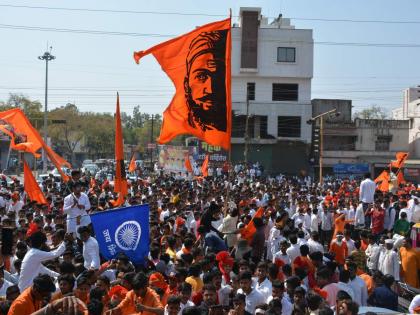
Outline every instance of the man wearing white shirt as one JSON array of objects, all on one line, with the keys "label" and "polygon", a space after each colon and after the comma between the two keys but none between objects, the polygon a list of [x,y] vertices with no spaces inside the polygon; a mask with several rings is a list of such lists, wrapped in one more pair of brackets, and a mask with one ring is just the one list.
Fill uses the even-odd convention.
[{"label": "man wearing white shirt", "polygon": [[6,292],[8,287],[13,286],[14,284],[4,279],[4,265],[0,267],[0,297],[6,297]]},{"label": "man wearing white shirt", "polygon": [[245,304],[246,302],[245,310],[254,315],[255,310],[258,305],[265,304],[266,300],[263,294],[256,289],[251,287],[252,281],[252,276],[251,272],[245,271],[240,274],[239,279],[240,288],[237,291],[237,293],[246,295]]},{"label": "man wearing white shirt", "polygon": [[368,293],[366,284],[364,280],[358,276],[356,274],[357,266],[355,263],[351,262],[347,264],[348,270],[350,274],[350,287],[352,287],[354,295],[354,301],[360,306],[367,306]]},{"label": "man wearing white shirt", "polygon": [[297,243],[297,236],[295,235],[291,235],[289,238],[291,245],[286,251],[287,255],[288,255],[291,262],[292,263],[299,255],[300,257],[300,247]]},{"label": "man wearing white shirt", "polygon": [[323,245],[319,242],[319,236],[318,232],[314,231],[311,233],[311,237],[308,241],[307,244],[311,253],[315,252],[319,252],[324,253],[324,249]]},{"label": "man wearing white shirt", "polygon": [[260,262],[257,267],[256,272],[257,280],[256,278],[255,285],[255,289],[262,293],[266,301],[272,294],[272,285],[271,281],[267,278],[267,266],[264,262]]},{"label": "man wearing white shirt", "polygon": [[[373,204],[374,200],[374,196],[376,188],[376,184],[371,178],[371,177],[370,173],[366,173],[364,177],[366,178],[360,183],[359,199],[363,205],[363,210],[366,211],[369,205],[369,204]],[[371,227],[370,226],[370,216],[366,216],[366,221],[365,223],[367,228]]]},{"label": "man wearing white shirt", "polygon": [[366,253],[367,261],[367,265],[368,269],[372,272],[373,271],[378,270],[379,257],[380,255],[381,250],[378,244],[375,243],[375,239],[373,235],[369,233],[368,238],[369,244],[365,252]]},{"label": "man wearing white shirt", "polygon": [[99,246],[97,240],[91,236],[89,227],[85,226],[81,226],[83,227],[79,227],[78,231],[80,238],[83,242],[83,250],[84,266],[86,269],[97,270],[99,269],[100,265]]},{"label": "man wearing white shirt", "polygon": [[385,199],[383,204],[382,207],[384,210],[385,215],[384,220],[384,229],[388,231],[391,231],[393,228],[395,221],[396,212],[395,208],[391,205],[389,199]]},{"label": "man wearing white shirt", "polygon": [[361,228],[365,226],[365,213],[363,207],[363,203],[361,203],[357,206],[355,216],[355,226]]},{"label": "man wearing white shirt", "polygon": [[332,234],[333,222],[333,218],[332,213],[328,211],[327,207],[324,203],[323,206],[322,211],[320,214],[320,222],[321,220],[320,230],[321,242],[324,244],[329,244],[331,240]]},{"label": "man wearing white shirt", "polygon": [[18,214],[18,213],[22,208],[24,204],[24,202],[20,200],[20,196],[18,192],[16,190],[11,196],[12,201],[9,205],[7,211],[10,212],[15,212],[17,216]]},{"label": "man wearing white shirt", "polygon": [[284,265],[289,264],[290,266],[291,262],[290,258],[287,253],[288,245],[288,244],[287,240],[282,240],[284,241],[280,242],[280,250],[276,253],[273,256],[273,263],[275,263],[280,260],[282,261]]},{"label": "man wearing white shirt", "polygon": [[349,294],[349,295],[354,301],[355,295],[353,289],[350,285],[350,274],[348,270],[342,270],[339,275],[339,282],[337,283],[338,289],[344,291]]},{"label": "man wearing white shirt", "polygon": [[320,223],[320,219],[318,215],[318,209],[314,207],[314,209],[312,210],[310,226],[310,231],[313,232],[318,232]]},{"label": "man wearing white shirt", "polygon": [[44,251],[40,249],[45,245],[47,239],[44,233],[37,231],[30,236],[30,240],[31,248],[25,255],[22,262],[20,275],[18,285],[21,293],[33,283],[34,278],[40,274],[46,274],[53,277],[58,277],[59,274],[45,267],[42,263],[46,261],[54,259],[60,256],[64,253],[65,249],[65,244],[66,243],[62,242],[57,249],[49,252]]},{"label": "man wearing white shirt", "polygon": [[79,182],[75,182],[72,188],[74,192],[65,197],[64,202],[63,212],[67,215],[67,232],[75,234],[77,233],[77,229],[81,226],[88,226],[91,222],[89,215],[87,213],[91,206],[90,205],[89,199],[86,194],[81,192],[81,185]]}]

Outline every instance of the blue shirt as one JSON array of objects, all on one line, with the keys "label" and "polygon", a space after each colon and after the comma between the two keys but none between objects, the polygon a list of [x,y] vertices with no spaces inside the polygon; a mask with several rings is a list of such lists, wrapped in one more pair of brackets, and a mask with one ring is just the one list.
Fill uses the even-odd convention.
[{"label": "blue shirt", "polygon": [[379,307],[385,308],[393,310],[398,311],[398,295],[386,286],[382,285],[382,286],[375,288],[368,300],[368,303],[374,306]]},{"label": "blue shirt", "polygon": [[228,249],[227,245],[226,244],[223,239],[222,239],[214,232],[211,232],[207,233],[204,239],[205,243],[205,246],[212,250],[215,253],[217,253],[221,251],[227,251]]}]

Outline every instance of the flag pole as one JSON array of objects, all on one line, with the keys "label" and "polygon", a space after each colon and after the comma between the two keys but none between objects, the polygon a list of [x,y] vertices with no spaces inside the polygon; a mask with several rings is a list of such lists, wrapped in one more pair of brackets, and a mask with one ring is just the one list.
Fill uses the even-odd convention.
[{"label": "flag pole", "polygon": [[229,202],[230,194],[230,186],[232,169],[231,166],[231,146],[228,151],[228,177],[227,181],[228,181],[226,189],[226,196],[224,204],[224,216],[226,216],[228,211]]}]

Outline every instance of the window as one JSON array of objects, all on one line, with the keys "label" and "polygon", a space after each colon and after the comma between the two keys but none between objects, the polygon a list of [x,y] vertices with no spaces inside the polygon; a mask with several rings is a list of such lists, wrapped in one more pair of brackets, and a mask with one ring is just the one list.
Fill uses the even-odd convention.
[{"label": "window", "polygon": [[[246,115],[235,115],[233,111],[232,114],[232,127],[231,136],[235,138],[244,138],[245,133],[246,121]],[[255,137],[254,132],[254,117],[249,117],[248,124],[248,134],[250,138],[254,138]]]},{"label": "window", "polygon": [[255,83],[253,82],[248,82],[247,85],[247,92],[248,100],[255,100]]},{"label": "window", "polygon": [[296,49],[293,47],[278,47],[277,50],[277,62],[295,62],[296,58],[295,59],[296,53],[295,55]]},{"label": "window", "polygon": [[278,137],[282,137],[299,138],[301,134],[301,117],[299,116],[278,116]]},{"label": "window", "polygon": [[298,84],[285,84],[273,83],[272,96],[272,100],[275,101],[298,101]]},{"label": "window", "polygon": [[378,151],[389,151],[390,143],[392,139],[392,136],[377,136],[377,139],[375,143],[375,150]]}]

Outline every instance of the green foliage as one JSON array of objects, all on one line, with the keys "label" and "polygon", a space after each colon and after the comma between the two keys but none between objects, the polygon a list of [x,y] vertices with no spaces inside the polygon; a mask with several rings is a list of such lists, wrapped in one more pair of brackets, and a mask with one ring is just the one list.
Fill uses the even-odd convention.
[{"label": "green foliage", "polygon": [[354,113],[354,118],[365,119],[385,119],[387,118],[387,114],[384,109],[378,106],[374,105],[371,106],[371,107]]}]

